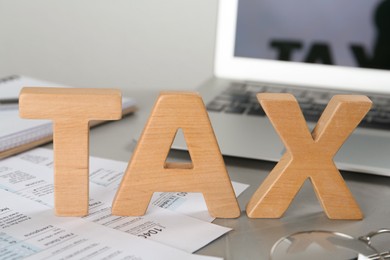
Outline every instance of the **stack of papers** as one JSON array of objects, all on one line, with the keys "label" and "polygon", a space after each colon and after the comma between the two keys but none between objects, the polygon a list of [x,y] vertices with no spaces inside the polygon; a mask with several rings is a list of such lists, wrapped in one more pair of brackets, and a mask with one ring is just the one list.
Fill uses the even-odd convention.
[{"label": "stack of papers", "polygon": [[[40,259],[137,259],[218,259],[213,257],[209,257],[192,254],[194,252],[231,230],[232,229],[209,223],[214,219],[209,215],[202,194],[182,192],[156,193],[153,197],[146,214],[139,217],[111,216],[111,204],[128,163],[90,157],[90,192],[89,215],[81,218],[65,217],[55,217],[53,207],[53,150],[38,148],[0,161],[0,225],[2,229],[0,233],[0,259],[11,255],[15,258]],[[233,187],[237,196],[246,189],[248,185],[233,182]]]},{"label": "stack of papers", "polygon": [[[59,84],[44,81],[22,76],[11,76],[7,78],[0,79],[0,122],[2,122],[0,129],[0,158],[4,158],[11,155],[48,142],[52,141],[52,122],[48,120],[42,120],[22,119],[19,117],[18,106],[18,97],[22,88],[28,86],[33,87],[37,86],[42,87],[68,87]],[[123,97],[122,102],[122,113],[123,115],[131,113],[136,110],[136,104],[133,98]]]}]

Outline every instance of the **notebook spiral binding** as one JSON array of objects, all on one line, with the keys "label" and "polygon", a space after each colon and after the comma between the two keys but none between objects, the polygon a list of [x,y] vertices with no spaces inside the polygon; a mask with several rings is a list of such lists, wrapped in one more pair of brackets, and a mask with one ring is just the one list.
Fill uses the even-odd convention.
[{"label": "notebook spiral binding", "polygon": [[3,77],[5,78],[0,78],[0,84],[11,81],[16,80],[20,78],[20,76],[16,75],[10,75],[12,76]]}]

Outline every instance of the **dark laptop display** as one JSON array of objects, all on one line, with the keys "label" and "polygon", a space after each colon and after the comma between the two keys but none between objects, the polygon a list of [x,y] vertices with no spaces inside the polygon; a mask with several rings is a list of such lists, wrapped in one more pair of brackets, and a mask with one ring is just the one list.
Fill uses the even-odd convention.
[{"label": "dark laptop display", "polygon": [[[302,62],[315,64],[345,66],[363,68],[373,68],[390,69],[390,1],[347,0],[343,1],[335,0],[322,1],[302,0],[289,1],[257,0],[239,0],[238,5],[234,51],[235,57],[275,60],[289,62]],[[235,114],[241,114],[265,116],[254,95],[259,92],[290,92],[298,99],[306,119],[310,121],[316,122],[330,99],[334,94],[355,93],[341,90],[333,91],[326,89],[312,89],[308,90],[285,86],[280,87],[268,84],[257,84],[253,82],[234,83],[209,103],[207,107],[211,111]],[[379,95],[370,94],[368,96],[373,100],[374,106],[360,125],[371,128],[390,129],[390,101]]]},{"label": "dark laptop display", "polygon": [[262,0],[258,1],[248,0],[239,0],[238,9],[234,55],[240,57],[324,64],[329,65],[350,66],[354,67],[390,69],[390,1],[374,0],[370,1],[362,0],[349,0],[341,1],[337,0],[317,1],[306,0],[282,1]]}]

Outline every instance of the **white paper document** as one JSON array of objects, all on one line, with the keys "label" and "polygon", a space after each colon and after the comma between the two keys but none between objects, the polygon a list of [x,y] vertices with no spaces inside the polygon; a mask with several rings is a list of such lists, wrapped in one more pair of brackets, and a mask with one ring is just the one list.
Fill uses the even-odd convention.
[{"label": "white paper document", "polygon": [[[123,217],[111,215],[111,204],[126,167],[127,163],[97,158],[90,158],[90,200],[89,215],[81,219],[120,231],[125,234],[156,242],[189,252],[194,252],[229,231],[231,229],[205,222],[214,220],[209,216],[206,205],[201,194],[193,193],[156,193],[146,214],[141,217]],[[39,148],[28,152],[0,161],[0,188],[14,194],[53,209],[53,169],[52,150]],[[235,183],[234,185],[237,195],[245,189],[247,185]],[[187,234],[183,240],[182,233]],[[50,212],[54,217],[54,210]]]},{"label": "white paper document", "polygon": [[179,260],[186,259],[213,260],[218,258],[190,254],[152,241],[126,235],[127,234],[87,221],[82,218],[63,218],[54,216],[52,210],[43,205],[29,200],[3,190],[0,190],[0,240],[0,259],[102,259],[109,260],[120,259],[139,260],[148,259],[152,260],[157,259],[175,259]]},{"label": "white paper document", "polygon": [[[209,215],[207,206],[201,193],[177,192],[156,192],[153,196],[150,204],[149,211],[152,207],[152,205],[178,212],[208,222],[212,222],[215,218]],[[121,180],[128,163],[112,160],[94,157],[90,157],[90,182],[97,185],[105,188],[104,194],[105,201],[111,203],[119,186]],[[21,160],[20,164],[40,165],[52,169],[53,165],[53,151],[49,149],[38,148],[31,151],[29,151],[13,157],[14,160]],[[232,181],[233,188],[237,198],[249,185]],[[106,193],[111,190],[110,194]]]}]

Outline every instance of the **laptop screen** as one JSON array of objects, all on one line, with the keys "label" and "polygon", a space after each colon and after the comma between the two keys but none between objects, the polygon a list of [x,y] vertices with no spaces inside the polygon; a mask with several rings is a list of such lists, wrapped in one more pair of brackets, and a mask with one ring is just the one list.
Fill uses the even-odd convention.
[{"label": "laptop screen", "polygon": [[365,68],[371,68],[390,69],[390,0],[328,0],[324,1],[306,0],[238,0],[235,39],[234,56],[243,58],[277,60]]}]

